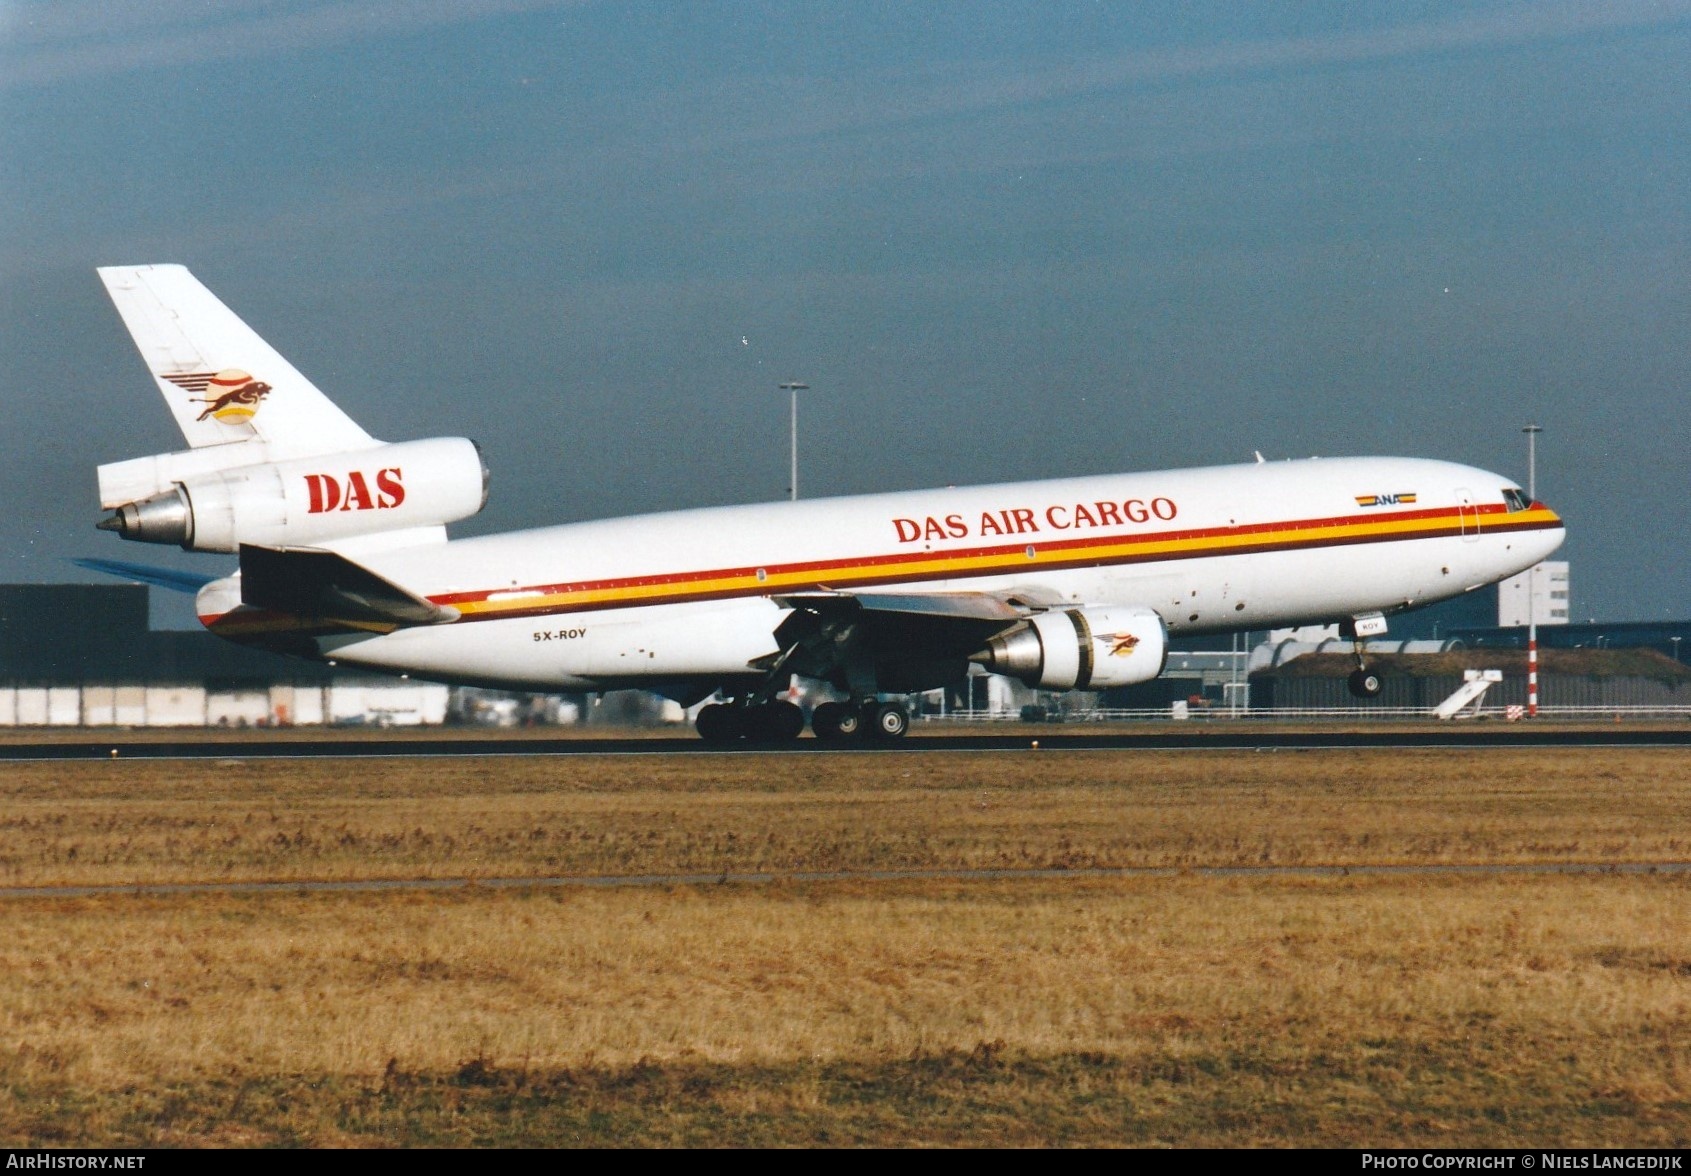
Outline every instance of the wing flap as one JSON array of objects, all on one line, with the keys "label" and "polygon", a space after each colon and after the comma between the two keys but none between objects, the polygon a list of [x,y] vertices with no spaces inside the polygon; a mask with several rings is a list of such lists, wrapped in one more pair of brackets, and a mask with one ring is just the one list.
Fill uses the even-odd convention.
[{"label": "wing flap", "polygon": [[242,604],[312,619],[343,623],[353,627],[378,626],[405,627],[443,623],[457,619],[458,610],[434,604],[336,552],[320,549],[280,548],[243,544],[240,549]]},{"label": "wing flap", "polygon": [[978,592],[955,592],[951,593],[866,594],[852,593],[823,593],[795,594],[775,597],[776,602],[792,608],[823,613],[832,612],[840,614],[861,613],[902,614],[912,616],[988,622],[1002,627],[1020,619],[1026,614],[997,595]]},{"label": "wing flap", "polygon": [[1026,612],[1001,596],[980,592],[855,594],[845,592],[793,594],[774,598],[792,611],[776,630],[777,645],[792,652],[790,667],[797,673],[828,680],[859,693],[872,692],[874,682],[887,691],[904,692],[926,689],[961,678],[967,671],[967,659],[985,646],[990,638],[1022,622]]}]

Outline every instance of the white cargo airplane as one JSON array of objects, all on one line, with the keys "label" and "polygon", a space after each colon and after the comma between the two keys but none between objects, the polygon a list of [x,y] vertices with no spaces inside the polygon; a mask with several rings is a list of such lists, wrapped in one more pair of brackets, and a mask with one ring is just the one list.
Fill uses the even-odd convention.
[{"label": "white cargo airplane", "polygon": [[238,642],[354,665],[454,682],[546,691],[648,688],[690,705],[719,692],[731,701],[702,708],[696,726],[708,741],[793,739],[805,726],[801,708],[781,698],[795,674],[826,682],[850,700],[816,706],[809,722],[818,738],[903,735],[907,712],[888,698],[962,681],[971,662],[1045,690],[1096,690],[1148,681],[1161,673],[1170,637],[1337,621],[1357,643],[1353,691],[1372,697],[1381,683],[1365,666],[1363,641],[1386,632],[1386,615],[1462,594],[1536,565],[1562,542],[1562,520],[1507,479],[1469,466],[1400,457],[1316,459],[689,510],[448,541],[444,525],[476,514],[487,501],[487,472],[475,443],[452,437],[384,444],[369,436],[180,265],[105,267],[98,272],[191,448],[98,467],[104,528],[129,539],[239,555],[239,571],[199,587],[196,612],[210,631]]}]

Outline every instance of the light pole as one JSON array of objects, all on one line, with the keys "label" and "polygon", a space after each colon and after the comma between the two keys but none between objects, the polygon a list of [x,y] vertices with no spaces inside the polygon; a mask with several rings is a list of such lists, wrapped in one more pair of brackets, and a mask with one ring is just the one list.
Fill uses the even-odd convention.
[{"label": "light pole", "polygon": [[1527,435],[1529,446],[1529,467],[1528,490],[1529,500],[1536,501],[1536,436],[1543,431],[1541,426],[1530,424],[1520,430]]},{"label": "light pole", "polygon": [[798,497],[797,419],[797,391],[809,390],[809,385],[801,382],[785,382],[778,385],[780,389],[788,391],[791,399],[790,414],[790,474],[789,497],[791,501],[796,501]]},{"label": "light pole", "polygon": [[[1528,570],[1528,717],[1536,717],[1538,713],[1538,660],[1536,614],[1536,565]],[[1543,429],[1535,424],[1529,424],[1521,430],[1527,435],[1529,452],[1528,503],[1536,503],[1536,437]]]}]

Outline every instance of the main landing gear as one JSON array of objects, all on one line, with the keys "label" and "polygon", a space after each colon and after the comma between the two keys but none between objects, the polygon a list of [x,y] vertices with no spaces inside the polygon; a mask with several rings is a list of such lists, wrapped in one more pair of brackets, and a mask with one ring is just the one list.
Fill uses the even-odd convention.
[{"label": "main landing gear", "polygon": [[860,736],[873,739],[890,740],[902,738],[908,732],[909,716],[900,703],[869,701],[860,704],[823,703],[813,711],[811,722],[813,733],[821,740],[840,740]]},{"label": "main landing gear", "polygon": [[728,703],[709,704],[699,711],[694,722],[701,737],[710,743],[725,744],[741,741],[765,744],[786,743],[801,736],[805,723],[802,709],[778,695],[786,694],[795,676],[829,679],[840,690],[853,696],[850,702],[825,702],[815,707],[809,721],[817,740],[836,742],[860,737],[879,741],[898,740],[907,733],[911,718],[901,702],[882,702],[872,649],[860,638],[855,622],[831,622],[816,613],[796,609],[774,633],[783,650],[769,661],[762,681]]},{"label": "main landing gear", "polygon": [[[764,703],[707,705],[699,711],[694,724],[704,741],[718,745],[736,742],[783,743],[799,738],[805,724],[802,710],[784,699]],[[863,704],[824,703],[816,707],[811,716],[811,727],[818,740],[838,741],[861,736],[882,741],[901,738],[908,732],[909,716],[899,703],[880,703],[872,700]]]},{"label": "main landing gear", "polygon": [[783,742],[798,738],[804,727],[804,714],[798,706],[786,700],[777,700],[766,703],[753,705],[711,704],[701,709],[695,720],[696,729],[705,742],[726,743],[742,740],[758,742]]}]

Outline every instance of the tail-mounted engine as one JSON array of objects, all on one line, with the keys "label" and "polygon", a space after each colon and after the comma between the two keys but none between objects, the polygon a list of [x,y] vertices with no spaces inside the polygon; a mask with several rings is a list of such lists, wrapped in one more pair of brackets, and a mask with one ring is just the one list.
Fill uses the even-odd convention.
[{"label": "tail-mounted engine", "polygon": [[460,438],[436,438],[272,463],[241,445],[211,447],[100,466],[99,472],[102,506],[115,512],[98,525],[132,541],[176,544],[187,550],[234,552],[242,545],[295,546],[389,531],[447,524],[477,514],[487,501],[488,473],[475,442]]},{"label": "tail-mounted engine", "polygon": [[1167,653],[1167,630],[1160,616],[1152,610],[1138,607],[1089,607],[1036,614],[1017,627],[990,639],[985,649],[970,658],[989,671],[1020,679],[1029,686],[1054,690],[1098,690],[1150,681],[1163,671]]}]

